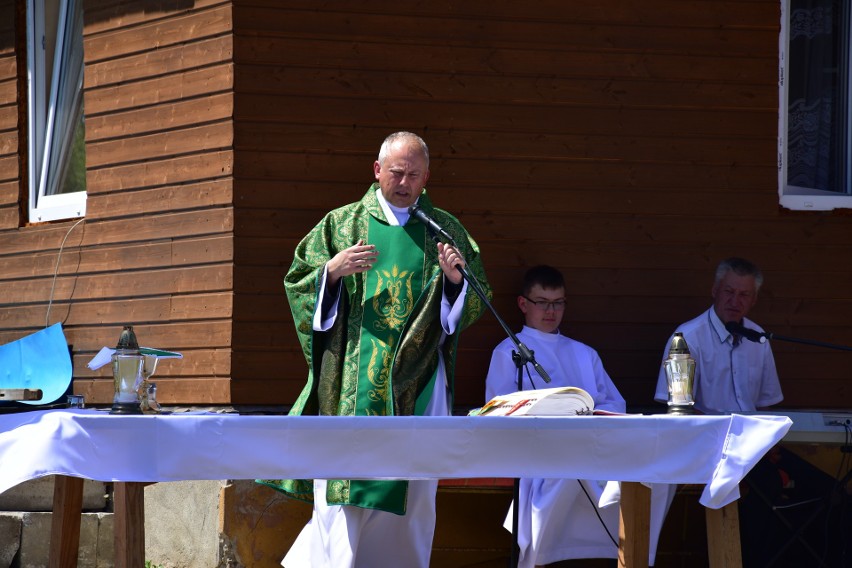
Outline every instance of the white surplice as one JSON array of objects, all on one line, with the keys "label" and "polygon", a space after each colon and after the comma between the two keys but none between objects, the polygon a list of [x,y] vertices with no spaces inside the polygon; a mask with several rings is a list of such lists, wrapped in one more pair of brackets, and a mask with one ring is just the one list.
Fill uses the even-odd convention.
[{"label": "white surplice", "polygon": [[[570,479],[524,479],[520,480],[518,522],[519,567],[524,568],[577,558],[618,558],[618,505],[620,490],[618,482],[611,482]],[[566,386],[580,387],[590,393],[597,409],[624,413],[627,405],[605,370],[597,352],[588,346],[558,333],[548,334],[526,326],[516,337],[534,352],[535,359],[552,379],[548,384],[530,367],[531,376],[524,371],[521,390]],[[486,399],[519,390],[517,368],[511,356],[516,345],[507,338],[493,352],[486,383]],[[674,494],[674,486],[651,484],[652,494],[649,564],[653,564],[660,530]],[[513,531],[513,512],[510,508],[504,525],[508,531]]]}]

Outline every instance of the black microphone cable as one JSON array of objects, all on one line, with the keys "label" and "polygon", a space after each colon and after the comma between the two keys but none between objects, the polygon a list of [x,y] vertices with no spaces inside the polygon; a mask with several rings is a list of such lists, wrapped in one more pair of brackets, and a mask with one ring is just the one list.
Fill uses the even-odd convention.
[{"label": "black microphone cable", "polygon": [[[576,480],[592,507],[596,515],[605,531],[610,539],[617,549],[619,545],[617,540],[613,536],[606,525],[599,511],[597,506],[586,489],[581,480]],[[619,507],[621,506],[619,501]]]}]

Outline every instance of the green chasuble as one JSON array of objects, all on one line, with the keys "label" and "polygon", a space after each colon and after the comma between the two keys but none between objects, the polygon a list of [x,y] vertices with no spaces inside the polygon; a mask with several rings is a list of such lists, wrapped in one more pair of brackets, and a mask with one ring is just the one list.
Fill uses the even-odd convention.
[{"label": "green chasuble", "polygon": [[[444,278],[437,259],[437,247],[421,223],[413,218],[403,227],[389,225],[375,195],[379,185],[374,183],[360,201],[332,211],[297,245],[294,261],[285,279],[285,288],[309,370],[307,383],[290,412],[294,415],[365,416],[422,414],[432,394],[441,350],[452,392],[454,364],[459,331],[476,321],[485,307],[472,289],[466,294],[463,315],[456,332],[441,343],[443,331],[440,320]],[[343,277],[336,321],[327,332],[315,332],[312,327],[324,265],[337,253],[361,240],[375,245],[379,257],[370,271]],[[406,481],[328,480],[327,503],[347,504],[405,514]],[[453,236],[472,273],[490,297],[477,245],[454,216],[431,205],[425,190],[417,203]],[[310,501],[313,497],[313,480],[259,480],[294,497]]]}]

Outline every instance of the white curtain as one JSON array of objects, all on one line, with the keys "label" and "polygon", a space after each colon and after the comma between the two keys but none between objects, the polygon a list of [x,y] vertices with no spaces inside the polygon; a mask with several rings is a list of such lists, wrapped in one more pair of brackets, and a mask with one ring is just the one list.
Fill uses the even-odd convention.
[{"label": "white curtain", "polygon": [[849,0],[791,0],[790,5],[788,51],[788,72],[787,179],[788,185],[845,193],[849,193],[848,168],[847,161],[850,131],[849,120]]}]

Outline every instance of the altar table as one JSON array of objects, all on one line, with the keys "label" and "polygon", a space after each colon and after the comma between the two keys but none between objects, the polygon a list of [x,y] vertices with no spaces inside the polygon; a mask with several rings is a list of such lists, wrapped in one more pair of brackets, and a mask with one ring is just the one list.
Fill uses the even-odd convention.
[{"label": "altar table", "polygon": [[[116,550],[116,566],[135,565],[144,557],[144,521],[140,504],[143,484],[185,480],[310,478],[351,479],[434,479],[496,477],[606,479],[627,482],[705,485],[700,501],[705,507],[718,510],[739,498],[738,484],[749,470],[790,428],[792,421],[785,416],[701,416],[635,415],[556,417],[340,417],[245,416],[232,413],[188,413],[124,416],[91,409],[44,410],[0,416],[0,493],[26,480],[57,474],[51,547],[51,566],[73,566],[77,556],[73,517],[79,526],[80,503],[76,496],[84,478],[116,483]],[[629,534],[622,544],[628,549],[637,545]],[[622,493],[634,494],[637,483],[626,486]]]}]

